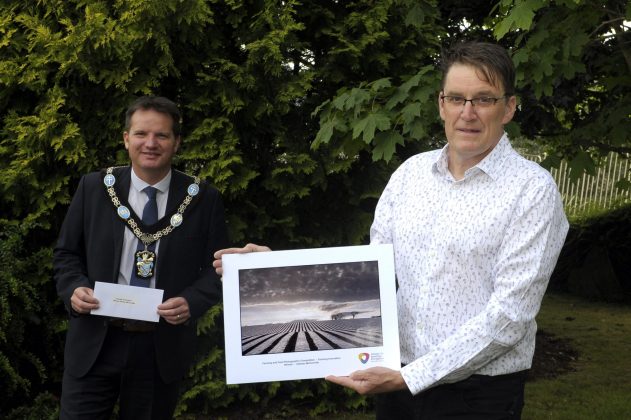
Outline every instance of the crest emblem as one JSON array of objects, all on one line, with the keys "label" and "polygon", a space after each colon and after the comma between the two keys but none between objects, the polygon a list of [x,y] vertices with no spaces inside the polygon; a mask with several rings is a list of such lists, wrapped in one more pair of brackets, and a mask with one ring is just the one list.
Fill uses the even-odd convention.
[{"label": "crest emblem", "polygon": [[153,272],[155,256],[155,253],[147,250],[136,252],[136,260],[137,276],[143,278],[149,278],[153,276]]}]

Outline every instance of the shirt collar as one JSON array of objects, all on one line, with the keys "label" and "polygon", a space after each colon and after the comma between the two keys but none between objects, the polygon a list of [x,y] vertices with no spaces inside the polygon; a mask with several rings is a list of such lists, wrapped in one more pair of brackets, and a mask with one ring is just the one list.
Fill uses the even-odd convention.
[{"label": "shirt collar", "polygon": [[448,157],[447,159],[448,144],[446,144],[441,150],[436,160],[432,166],[432,173],[453,179],[448,169]]},{"label": "shirt collar", "polygon": [[172,174],[171,169],[164,178],[157,183],[153,185],[151,185],[139,178],[135,173],[132,166],[131,177],[131,182],[133,186],[137,191],[141,191],[148,186],[151,186],[157,189],[159,192],[164,193],[168,192],[169,187]]},{"label": "shirt collar", "polygon": [[[473,173],[478,171],[482,171],[495,181],[500,177],[502,172],[501,168],[507,154],[512,149],[506,133],[504,133],[498,143],[488,155],[481,161],[473,167],[468,169],[465,173],[465,179]],[[432,172],[448,178],[454,179],[448,169],[448,143],[441,150],[432,166]]]},{"label": "shirt collar", "polygon": [[499,142],[487,156],[475,166],[481,170],[494,180],[499,179],[503,173],[502,168],[504,162],[507,155],[510,151],[512,149],[506,133],[504,133]]}]

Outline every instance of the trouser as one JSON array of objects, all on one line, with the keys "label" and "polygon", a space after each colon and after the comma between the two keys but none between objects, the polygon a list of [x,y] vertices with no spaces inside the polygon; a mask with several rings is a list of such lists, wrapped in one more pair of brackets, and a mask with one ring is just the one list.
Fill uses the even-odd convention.
[{"label": "trouser", "polygon": [[65,371],[63,376],[60,420],[96,419],[109,420],[117,401],[119,405],[119,419],[124,419],[144,420],[171,419],[177,402],[178,394],[178,382],[165,384],[161,378],[156,364],[153,332],[129,332],[118,328],[110,327],[99,355],[93,367],[85,376],[77,378]]},{"label": "trouser", "polygon": [[524,390],[526,375],[526,370],[516,373],[495,376],[475,375],[456,383],[440,385],[413,396],[408,390],[378,395],[376,401],[377,420],[439,420],[443,419],[480,420],[519,420],[524,403]]}]

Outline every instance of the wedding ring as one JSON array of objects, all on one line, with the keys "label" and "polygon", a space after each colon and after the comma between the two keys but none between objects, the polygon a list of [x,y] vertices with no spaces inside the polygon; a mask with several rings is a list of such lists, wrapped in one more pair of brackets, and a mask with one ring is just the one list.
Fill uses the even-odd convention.
[{"label": "wedding ring", "polygon": [[177,318],[179,319],[180,318],[180,314],[177,314]]}]

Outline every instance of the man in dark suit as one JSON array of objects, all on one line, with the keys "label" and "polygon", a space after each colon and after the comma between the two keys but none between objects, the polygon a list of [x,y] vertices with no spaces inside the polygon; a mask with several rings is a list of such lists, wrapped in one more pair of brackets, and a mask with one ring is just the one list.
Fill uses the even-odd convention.
[{"label": "man in dark suit", "polygon": [[[223,205],[218,191],[197,179],[171,169],[171,162],[180,145],[180,112],[174,103],[163,97],[140,97],[127,110],[124,142],[132,165],[88,174],[82,178],[66,215],[54,253],[54,274],[58,293],[69,313],[60,419],[109,419],[118,399],[120,418],[146,419],[171,418],[178,398],[178,383],[185,374],[195,353],[196,320],[221,299],[221,283],[212,266],[213,253],[227,244]],[[163,302],[155,309],[160,317],[158,323],[90,315],[91,310],[100,307],[93,290],[96,281],[155,288],[164,290]]]}]

